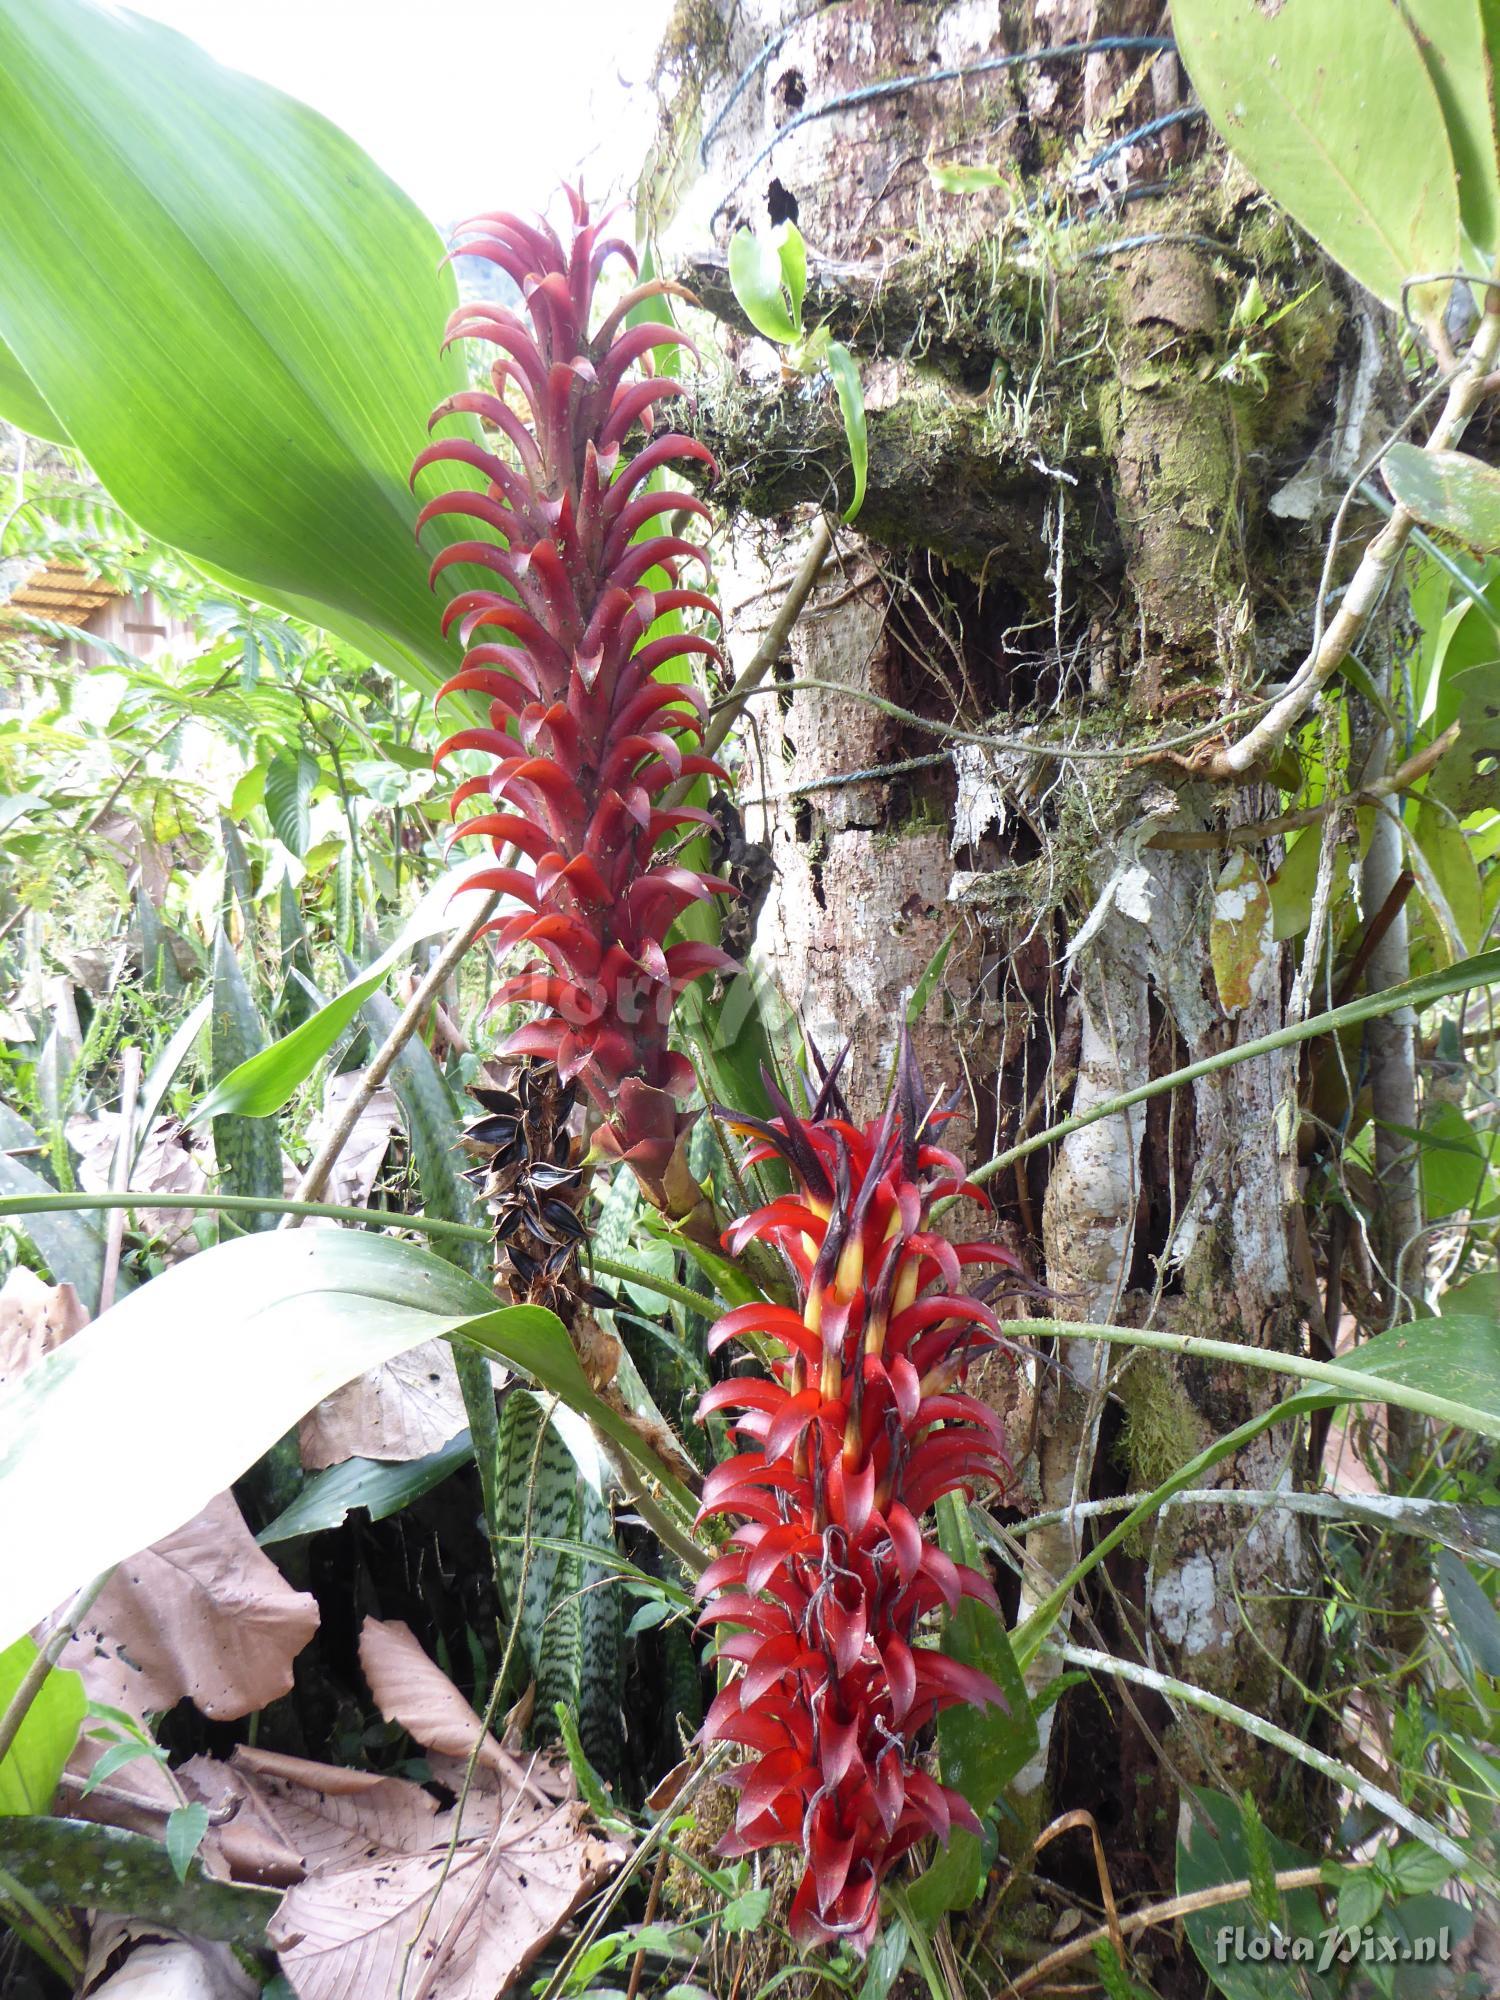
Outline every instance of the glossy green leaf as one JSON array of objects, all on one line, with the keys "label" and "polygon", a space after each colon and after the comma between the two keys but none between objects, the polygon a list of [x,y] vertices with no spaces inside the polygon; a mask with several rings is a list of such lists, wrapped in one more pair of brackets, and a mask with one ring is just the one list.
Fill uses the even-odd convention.
[{"label": "glossy green leaf", "polygon": [[356,1457],[335,1465],[308,1481],[298,1495],[256,1538],[262,1547],[339,1527],[354,1509],[364,1509],[372,1522],[388,1518],[430,1491],[474,1457],[470,1431],[466,1429],[433,1452],[412,1461],[385,1461]]},{"label": "glossy green leaf", "polygon": [[1500,247],[1500,166],[1497,162],[1497,131],[1492,39],[1500,22],[1492,0],[1399,0],[1416,31],[1418,44],[1442,108],[1457,172],[1462,223],[1478,261],[1488,263]]},{"label": "glossy green leaf", "polygon": [[[980,1710],[964,1704],[945,1711],[937,1726],[942,1782],[954,1786],[981,1815],[991,1809],[1005,1787],[1037,1751],[1038,1736],[1030,1700],[1003,1621],[988,1605],[964,1598],[956,1611],[943,1617],[942,1651],[988,1675],[1001,1689],[1005,1706]],[[910,1891],[913,1910],[926,1920],[935,1920],[944,1910],[966,1907],[978,1893],[986,1869],[980,1842],[974,1835],[959,1831]],[[939,1545],[952,1560],[983,1572],[984,1562],[965,1503],[950,1494],[937,1503]]]},{"label": "glossy green leaf", "polygon": [[66,431],[9,348],[0,340],[0,420],[14,425],[28,435],[59,443],[67,443]]},{"label": "glossy green leaf", "polygon": [[1420,1130],[1392,1126],[1398,1136],[1409,1139],[1418,1147],[1424,1212],[1430,1222],[1479,1207],[1486,1194],[1490,1159],[1489,1133],[1475,1127],[1457,1105],[1439,1101],[1428,1110]]},{"label": "glossy green leaf", "polygon": [[[87,1705],[81,1677],[72,1670],[54,1669],[47,1674],[20,1725],[10,1749],[0,1761],[0,1817],[48,1813],[60,1779],[78,1736]],[[39,1654],[37,1645],[29,1636],[19,1637],[0,1654],[0,1714],[4,1713]]]},{"label": "glossy green leaf", "polygon": [[[265,1049],[265,1031],[236,954],[221,925],[214,945],[211,1023],[212,1073],[219,1080]],[[274,1120],[221,1111],[213,1117],[214,1148],[224,1192],[239,1195],[281,1195],[283,1186],[279,1135]],[[251,1218],[251,1226],[275,1227],[275,1217]]]},{"label": "glossy green leaf", "polygon": [[862,384],[858,368],[851,354],[840,342],[830,342],[827,351],[827,363],[832,376],[849,448],[853,478],[852,498],[843,515],[845,521],[852,521],[859,513],[864,501],[868,467],[868,438]]},{"label": "glossy green leaf", "polygon": [[1396,500],[1427,527],[1444,532],[1485,553],[1500,549],[1500,471],[1465,453],[1424,449],[1399,441],[1390,448],[1381,464],[1385,481]]},{"label": "glossy green leaf", "polygon": [[590,1387],[560,1321],[540,1307],[497,1307],[489,1288],[423,1249],[385,1236],[322,1228],[244,1236],[171,1267],[37,1363],[0,1402],[0,1636],[7,1643],[96,1573],[174,1530],[241,1474],[315,1403],[352,1378],[433,1337],[460,1335],[554,1393],[610,1436],[684,1506],[690,1498],[623,1420]]},{"label": "glossy green leaf", "polygon": [[781,259],[774,244],[746,228],[741,228],[731,242],[728,254],[728,271],[734,294],[751,325],[767,339],[782,346],[798,338],[800,326],[790,313],[784,291]]},{"label": "glossy green leaf", "polygon": [[[1472,849],[1459,822],[1449,812],[1424,800],[1404,822],[1410,826],[1408,841],[1418,849],[1427,867],[1418,874],[1418,885],[1427,895],[1426,873],[1439,898],[1457,949],[1452,955],[1459,956],[1482,941],[1485,932],[1483,883]],[[1463,749],[1462,741],[1451,755]]]},{"label": "glossy green leaf", "polygon": [[320,774],[317,760],[305,752],[287,750],[278,754],[265,771],[264,802],[273,830],[281,843],[300,859],[306,854],[310,841],[310,813],[312,792]]},{"label": "glossy green leaf", "polygon": [[352,141],[317,114],[258,81],[220,67],[183,36],[146,18],[71,0],[6,0],[0,29],[0,336],[113,496],[151,534],[190,553],[258,598],[332,628],[428,688],[446,657],[413,534],[416,508],[406,480],[433,406],[462,383],[462,357],[438,351],[456,289],[433,227]]},{"label": "glossy green leaf", "polygon": [[781,275],[790,303],[790,317],[794,326],[800,328],[807,285],[807,262],[805,241],[795,222],[787,221],[778,227],[773,238],[779,259]]},{"label": "glossy green leaf", "polygon": [[1287,0],[1270,7],[1257,0],[1175,0],[1172,17],[1180,55],[1208,116],[1250,173],[1357,281],[1392,306],[1399,306],[1403,285],[1422,274],[1456,268],[1461,246],[1457,174],[1438,95],[1408,23],[1386,0]]},{"label": "glossy green leaf", "polygon": [[140,1834],[80,1820],[57,1818],[0,1819],[0,1866],[45,1906],[56,1909],[83,1907],[118,1914],[201,1938],[265,1949],[265,1927],[278,1906],[281,1892],[211,1879],[197,1861],[190,1864],[185,1881],[179,1881],[165,1846]]},{"label": "glossy green leaf", "polygon": [[[1190,1914],[1184,1921],[1195,1954],[1224,2000],[1281,2000],[1293,1990],[1304,2000],[1333,2000],[1334,1988],[1318,1973],[1315,1963],[1285,1964],[1268,1957],[1260,1963],[1227,1950],[1221,1955],[1215,1947],[1220,1932],[1241,1932],[1245,1940],[1266,1935],[1248,1897]],[[1191,1810],[1177,1841],[1176,1888],[1179,1895],[1188,1895],[1249,1878],[1251,1870],[1241,1812],[1236,1800],[1196,1787],[1190,1789]],[[1318,1953],[1326,1923],[1314,1890],[1298,1890],[1282,1896],[1282,1929],[1290,1936],[1308,1938],[1310,1952]],[[1309,1866],[1313,1858],[1270,1834],[1266,1836],[1278,1871]]]}]

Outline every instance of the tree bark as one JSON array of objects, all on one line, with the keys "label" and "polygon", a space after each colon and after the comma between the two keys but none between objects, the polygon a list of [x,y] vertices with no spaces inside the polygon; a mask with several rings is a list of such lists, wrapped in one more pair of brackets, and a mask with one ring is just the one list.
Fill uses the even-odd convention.
[{"label": "tree bark", "polygon": [[[698,424],[722,464],[717,502],[734,516],[725,603],[747,607],[733,644],[748,656],[811,505],[848,499],[847,448],[829,383],[784,374],[737,313],[723,263],[733,229],[793,217],[810,245],[809,325],[826,316],[860,361],[870,421],[869,493],[745,738],[746,829],[775,862],[756,946],[820,1047],[854,1043],[857,1110],[879,1103],[901,1017],[946,940],[949,953],[915,1031],[928,1081],[962,1086],[964,1148],[976,1162],[1028,1129],[1283,1023],[1292,968],[1259,923],[1256,889],[1219,878],[1231,852],[1151,845],[1158,834],[1242,826],[1277,808],[1264,781],[1215,786],[1143,748],[1224,726],[1298,657],[1310,630],[1324,482],[1358,452],[1363,394],[1359,334],[1339,282],[1190,118],[1117,145],[1187,102],[1174,56],[1137,49],[999,65],[1002,58],[1061,44],[1163,32],[1155,0],[1029,0],[1006,5],[850,0],[803,14],[777,0],[691,0],[674,29],[675,93],[651,191],[663,255],[719,317],[726,361],[708,366]],[[1310,1310],[1287,1243],[1296,1186],[1296,1063],[1278,1058],[1234,1067],[1078,1133],[994,1187],[1001,1227],[1067,1314],[1295,1348]],[[1171,1510],[1126,1561],[1110,1564],[1079,1614],[1112,1646],[1298,1729],[1317,1648],[1315,1545],[1293,1516]],[[1278,1394],[1262,1372],[1130,1358],[1077,1339],[1023,1383],[992,1376],[1037,1510],[1151,1485]],[[1119,1859],[1116,1888],[1170,1885],[1181,1784],[1252,1790],[1269,1818],[1307,1825],[1300,1779],[1236,1731],[1098,1689],[1065,1697],[1022,1791],[1033,1831],[1054,1811],[1089,1804]],[[1298,1438],[1278,1428],[1218,1469],[1220,1481],[1265,1489],[1301,1477]],[[998,165],[1012,185],[954,196],[935,189],[928,162]],[[1084,1543],[1067,1525],[1027,1539],[1042,1574],[1064,1573]],[[1252,284],[1287,314],[1248,340],[1243,303]],[[990,733],[1003,743],[951,746],[920,721]],[[1214,940],[1240,967],[1215,973]]]}]

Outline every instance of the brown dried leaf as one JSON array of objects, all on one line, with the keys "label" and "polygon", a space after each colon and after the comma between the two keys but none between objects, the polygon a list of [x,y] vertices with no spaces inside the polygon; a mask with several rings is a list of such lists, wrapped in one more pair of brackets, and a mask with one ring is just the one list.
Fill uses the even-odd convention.
[{"label": "brown dried leaf", "polygon": [[49,1286],[29,1268],[17,1266],[9,1275],[0,1291],[0,1391],[14,1382],[31,1365],[88,1323],[89,1314],[72,1284]]},{"label": "brown dried leaf", "polygon": [[457,1759],[467,1759],[479,1744],[479,1763],[490,1770],[509,1771],[512,1762],[452,1681],[426,1653],[405,1622],[365,1618],[358,1645],[361,1668],[383,1718],[399,1723],[423,1747]]},{"label": "brown dried leaf", "polygon": [[300,1423],[299,1442],[303,1466],[318,1471],[356,1457],[408,1461],[429,1455],[457,1435],[467,1421],[453,1357],[447,1341],[433,1340],[356,1379],[318,1404]]},{"label": "brown dried leaf", "polygon": [[[363,1207],[369,1199],[394,1133],[400,1128],[399,1108],[394,1092],[384,1087],[377,1089],[360,1113],[330,1172],[325,1199],[337,1204]],[[322,1113],[307,1136],[312,1153],[317,1153],[363,1082],[367,1071],[358,1068],[332,1077],[325,1088]]]},{"label": "brown dried leaf", "polygon": [[1263,991],[1276,960],[1272,905],[1268,887],[1258,863],[1248,849],[1236,849],[1220,872],[1215,885],[1210,928],[1210,953],[1220,1004],[1230,1018],[1244,1011]]},{"label": "brown dried leaf", "polygon": [[292,1590],[272,1561],[256,1545],[231,1494],[224,1493],[174,1534],[121,1564],[61,1657],[61,1665],[80,1671],[90,1697],[141,1715],[174,1706],[184,1695],[213,1720],[232,1720],[257,1710],[291,1690],[293,1660],[316,1632],[320,1618],[314,1597]]},{"label": "brown dried leaf", "polygon": [[372,1778],[351,1789],[348,1773],[334,1773],[339,1788],[326,1791],[277,1774],[261,1759],[237,1754],[236,1764],[255,1766],[254,1784],[309,1864],[308,1878],[288,1891],[269,1932],[298,2000],[395,2000],[406,1972],[405,2000],[492,2000],[518,1977],[579,1904],[624,1857],[620,1848],[587,1829],[582,1805],[540,1803],[527,1792],[505,1796],[487,1786],[466,1802],[460,1840],[448,1862],[456,1817],[406,1780]]},{"label": "brown dried leaf", "polygon": [[93,1924],[81,1993],[105,2000],[254,2000],[260,1984],[239,1964],[228,1945],[161,1934],[160,1929],[129,1920],[105,1917]]},{"label": "brown dried leaf", "polygon": [[[208,1188],[207,1166],[212,1164],[211,1143],[204,1137],[192,1134],[179,1120],[166,1115],[156,1120],[140,1147],[130,1181],[131,1187],[160,1193],[199,1194]],[[104,1192],[113,1185],[112,1176],[120,1123],[118,1112],[104,1112],[93,1118],[77,1116],[67,1122],[67,1137],[79,1156],[79,1184],[88,1192]],[[181,1256],[192,1254],[198,1247],[191,1210],[143,1208],[133,1211],[141,1226],[163,1241],[170,1253]]]}]

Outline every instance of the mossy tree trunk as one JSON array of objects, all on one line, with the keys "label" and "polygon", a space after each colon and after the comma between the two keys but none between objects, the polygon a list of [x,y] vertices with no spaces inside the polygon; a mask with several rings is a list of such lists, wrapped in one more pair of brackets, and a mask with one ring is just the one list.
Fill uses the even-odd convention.
[{"label": "mossy tree trunk", "polygon": [[[1281,1024],[1294,1000],[1292,965],[1260,928],[1257,879],[1220,880],[1236,852],[1275,868],[1275,841],[1237,849],[1221,836],[1277,809],[1266,783],[1214,788],[1191,769],[1190,749],[1301,656],[1316,582],[1320,480],[1353,464],[1377,353],[1341,286],[1189,116],[1118,144],[1187,104],[1175,56],[1139,48],[1000,66],[998,58],[1065,43],[1163,32],[1156,0],[1029,0],[1029,5],[850,0],[807,13],[773,0],[693,0],[673,31],[678,81],[655,189],[664,255],[720,318],[728,363],[705,377],[698,421],[723,465],[717,503],[735,515],[727,602],[744,606],[735,642],[748,654],[805,536],[808,506],[848,500],[847,453],[829,383],[787,378],[739,317],[723,266],[733,228],[795,218],[810,246],[809,325],[827,316],[861,363],[870,418],[869,498],[793,639],[779,678],[840,683],[757,701],[741,781],[748,831],[775,863],[756,943],[820,1045],[854,1042],[861,1109],[878,1101],[900,1016],[946,939],[952,946],[916,1033],[928,1080],[963,1086],[963,1146],[976,1161],[1040,1124]],[[1296,1061],[1236,1066],[1134,1113],[1099,1122],[995,1184],[1001,1226],[1068,1316],[1142,1323],[1267,1346],[1298,1346],[1318,1312],[1295,1227]],[[1092,1592],[1073,1636],[1156,1664],[1299,1730],[1309,1725],[1299,1684],[1316,1676],[1315,1546],[1284,1515],[1178,1509]],[[1276,1395],[1262,1372],[1131,1359],[1079,1339],[1027,1384],[996,1379],[1033,1509],[1148,1487]],[[1269,1817],[1297,1818],[1300,1780],[1243,1734],[1087,1687],[1065,1697],[1023,1791],[1033,1827],[1074,1804],[1094,1809],[1128,1887],[1169,1883],[1181,1785],[1252,1786]],[[1273,1431],[1219,1471],[1223,1481],[1261,1490],[1301,1476],[1295,1438]],[[954,195],[935,188],[931,163],[998,166],[1011,185]],[[1068,1568],[1080,1537],[1064,1527],[1028,1540],[1044,1574]],[[948,746],[912,716],[1004,740]]]}]

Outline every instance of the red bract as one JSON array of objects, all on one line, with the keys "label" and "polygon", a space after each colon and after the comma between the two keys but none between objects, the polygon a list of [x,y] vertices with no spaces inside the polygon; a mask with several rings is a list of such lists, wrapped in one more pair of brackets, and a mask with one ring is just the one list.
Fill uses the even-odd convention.
[{"label": "red bract", "polygon": [[937,1498],[1007,1475],[1003,1435],[995,1413],[959,1387],[971,1354],[1000,1341],[1000,1323],[989,1306],[961,1289],[965,1267],[1017,1263],[995,1243],[948,1243],[929,1223],[936,1199],[973,1192],[961,1163],[930,1140],[936,1120],[904,1046],[899,1086],[883,1119],[860,1129],[850,1121],[832,1077],[806,1120],[779,1100],[773,1124],[722,1114],[759,1140],[751,1158],[780,1157],[791,1170],[795,1191],[741,1220],[724,1238],[733,1253],[753,1239],[777,1247],[794,1275],[798,1307],[753,1303],[730,1311],[711,1331],[711,1349],[733,1340],[779,1343],[771,1373],[736,1376],[709,1389],[699,1411],[733,1410],[741,1450],[708,1474],[702,1514],[736,1518],[730,1547],[702,1575],[703,1622],[733,1627],[717,1650],[743,1668],[716,1696],[703,1731],[706,1740],[736,1743],[752,1753],[730,1776],[740,1791],[736,1819],[723,1851],[735,1856],[779,1844],[802,1845],[809,1861],[791,1911],[794,1934],[803,1944],[844,1938],[863,1952],[877,1929],[879,1884],[896,1859],[929,1833],[945,1844],[954,1826],[978,1831],[970,1805],[919,1767],[917,1741],[938,1713],[955,1704],[999,1704],[1001,1692],[986,1676],[913,1639],[921,1619],[968,1596],[995,1604],[989,1579],[951,1561],[921,1525]]},{"label": "red bract", "polygon": [[454,254],[483,257],[507,272],[521,290],[526,318],[488,300],[462,305],[449,321],[448,340],[476,338],[499,348],[490,391],[464,391],[439,406],[432,422],[460,413],[490,424],[503,446],[447,437],[424,450],[414,465],[457,464],[481,473],[485,487],[443,493],[422,507],[418,525],[452,514],[481,524],[484,538],[454,542],[431,565],[433,582],[456,565],[477,565],[494,574],[494,587],[461,589],[447,605],[442,629],[458,627],[468,651],[437,699],[464,691],[489,703],[489,726],[460,729],[436,751],[436,764],[464,748],[489,753],[493,769],[458,786],[452,809],[483,796],[487,807],[458,826],[454,839],[489,838],[501,864],[473,879],[513,901],[489,927],[500,955],[528,945],[539,962],[502,983],[494,1003],[530,1002],[539,1013],[508,1042],[510,1053],[547,1059],[608,1115],[599,1140],[652,1180],[663,1176],[685,1123],[676,1103],[692,1084],[691,1065],[667,1046],[672,999],[694,979],[734,963],[714,945],[665,940],[683,909],[730,886],[678,863],[670,850],[710,816],[662,799],[679,778],[723,772],[694,748],[705,729],[706,701],[692,683],[658,678],[696,653],[719,659],[718,648],[668,614],[718,611],[709,596],[678,581],[701,550],[652,526],[663,516],[707,515],[691,493],[650,490],[650,475],[678,460],[713,461],[703,445],[677,432],[656,436],[630,459],[625,447],[636,430],[650,431],[655,405],[687,392],[674,377],[637,377],[656,347],[692,344],[669,326],[626,324],[633,307],[676,287],[658,279],[628,291],[590,334],[592,298],[600,270],[615,256],[635,270],[633,250],[591,221],[586,203],[570,193],[574,228],[567,248],[545,222],[491,214],[464,225]]}]

